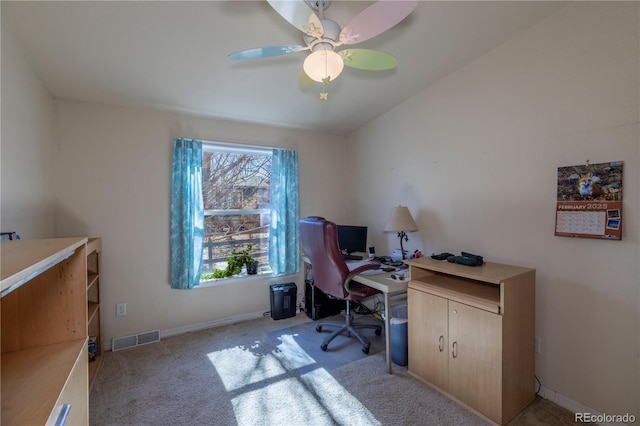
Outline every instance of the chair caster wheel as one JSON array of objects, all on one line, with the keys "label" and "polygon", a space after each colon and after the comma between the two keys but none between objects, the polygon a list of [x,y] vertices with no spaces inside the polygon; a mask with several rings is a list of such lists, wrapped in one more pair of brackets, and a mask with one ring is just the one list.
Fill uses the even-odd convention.
[{"label": "chair caster wheel", "polygon": [[327,344],[321,344],[321,346],[320,346],[322,351],[326,351],[328,346]]},{"label": "chair caster wheel", "polygon": [[322,330],[322,326],[318,325],[317,327],[316,325],[316,330],[319,334]]},{"label": "chair caster wheel", "polygon": [[362,350],[363,353],[368,355],[369,353],[370,348],[367,346],[365,347],[363,347]]},{"label": "chair caster wheel", "polygon": [[376,329],[375,331],[375,335],[377,336],[381,336],[382,330],[380,329]]}]

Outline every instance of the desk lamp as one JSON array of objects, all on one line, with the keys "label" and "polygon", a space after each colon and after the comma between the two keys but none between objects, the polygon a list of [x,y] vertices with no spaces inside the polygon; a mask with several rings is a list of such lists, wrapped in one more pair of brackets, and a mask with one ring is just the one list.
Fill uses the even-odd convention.
[{"label": "desk lamp", "polygon": [[403,240],[408,242],[408,238],[406,232],[414,232],[419,230],[407,206],[399,206],[393,208],[390,216],[384,229],[384,232],[397,232],[400,240],[400,247],[402,254],[402,260],[406,259],[405,252],[403,246]]}]

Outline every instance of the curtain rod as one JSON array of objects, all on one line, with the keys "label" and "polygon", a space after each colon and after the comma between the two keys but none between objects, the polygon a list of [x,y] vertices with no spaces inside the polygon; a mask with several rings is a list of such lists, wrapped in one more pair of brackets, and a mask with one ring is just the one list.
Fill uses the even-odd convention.
[{"label": "curtain rod", "polygon": [[254,145],[239,143],[220,142],[212,141],[206,141],[202,141],[204,149],[211,148],[215,148],[224,150],[235,151],[259,152],[260,153],[271,154],[273,149],[281,149],[275,147]]}]

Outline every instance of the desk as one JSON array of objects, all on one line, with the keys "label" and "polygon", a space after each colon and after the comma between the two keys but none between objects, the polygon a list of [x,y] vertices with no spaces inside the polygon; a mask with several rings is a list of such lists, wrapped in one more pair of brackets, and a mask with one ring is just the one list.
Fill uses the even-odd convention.
[{"label": "desk", "polygon": [[[385,343],[387,367],[388,373],[392,375],[391,342],[391,327],[390,322],[391,300],[401,300],[406,299],[408,281],[397,281],[389,279],[391,272],[387,273],[371,274],[358,274],[352,280],[380,291],[384,295],[385,313]],[[309,258],[303,254],[302,259],[306,264],[311,265]]]},{"label": "desk", "polygon": [[408,281],[396,281],[388,278],[392,273],[382,273],[380,274],[358,274],[351,280],[378,290],[382,292],[384,296],[385,310],[384,320],[385,324],[385,341],[386,357],[388,373],[392,375],[391,344],[391,328],[390,323],[391,301],[392,297],[396,300],[401,299],[406,299]]}]

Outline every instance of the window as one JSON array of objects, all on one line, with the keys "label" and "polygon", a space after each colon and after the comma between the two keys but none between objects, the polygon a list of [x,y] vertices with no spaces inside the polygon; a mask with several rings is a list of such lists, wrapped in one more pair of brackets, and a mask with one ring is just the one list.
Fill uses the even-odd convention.
[{"label": "window", "polygon": [[225,269],[232,250],[241,250],[252,244],[251,256],[259,261],[259,273],[269,272],[269,246],[271,187],[272,149],[249,148],[224,144],[203,144],[202,163],[202,187],[204,207],[204,240],[201,274],[211,274],[217,269]]}]

